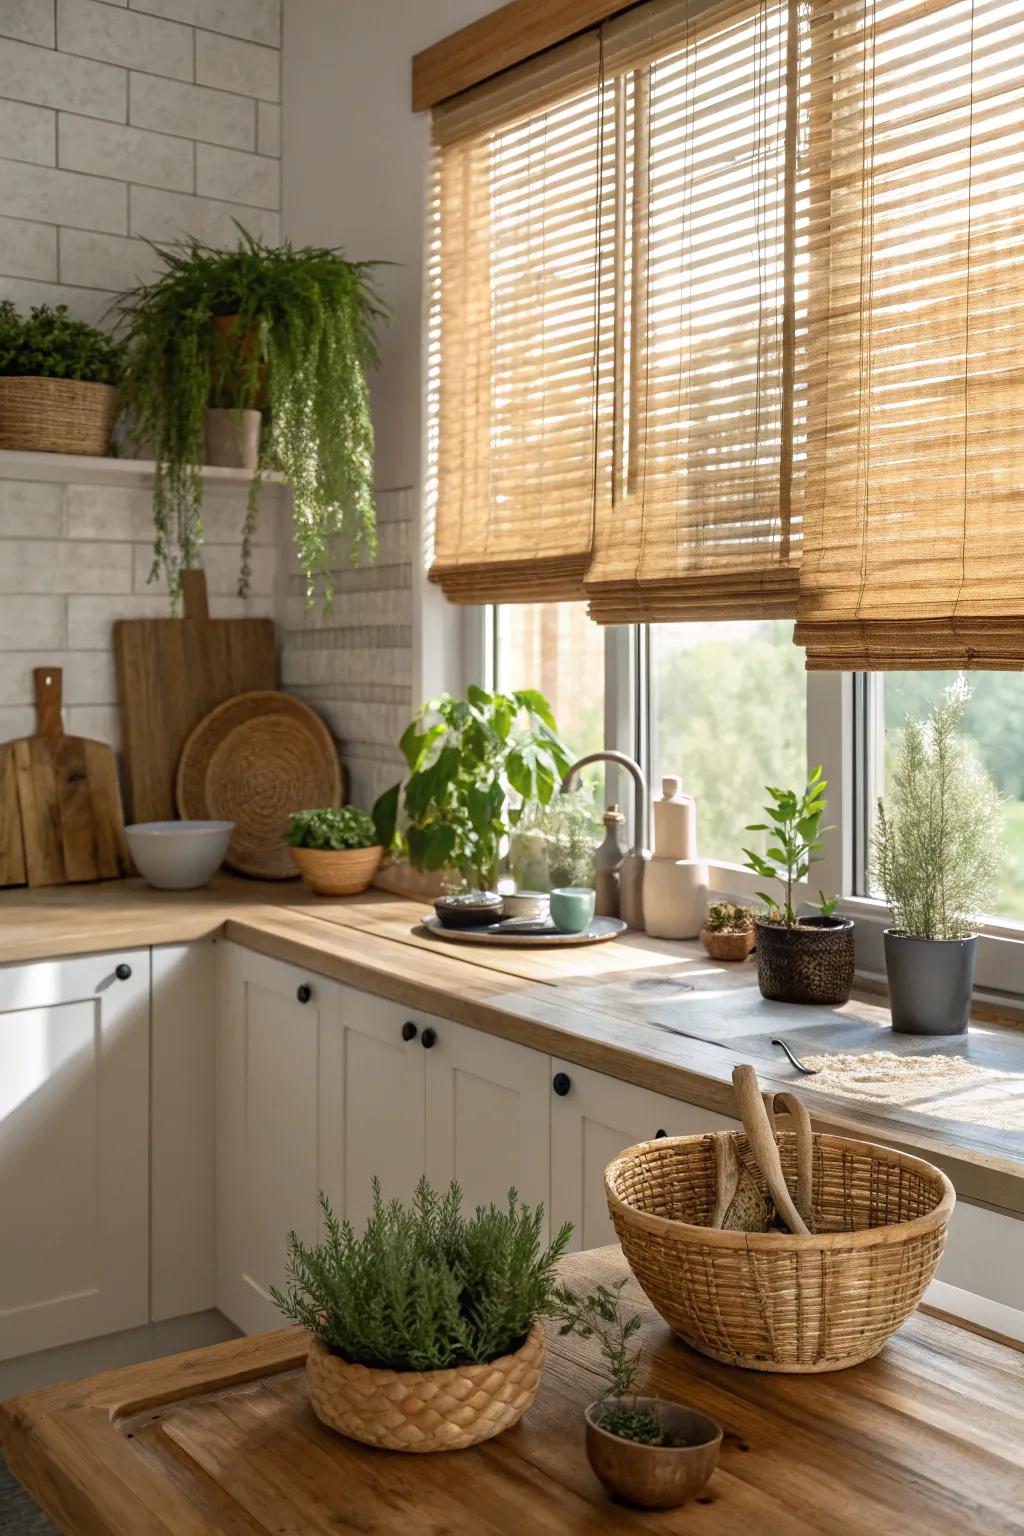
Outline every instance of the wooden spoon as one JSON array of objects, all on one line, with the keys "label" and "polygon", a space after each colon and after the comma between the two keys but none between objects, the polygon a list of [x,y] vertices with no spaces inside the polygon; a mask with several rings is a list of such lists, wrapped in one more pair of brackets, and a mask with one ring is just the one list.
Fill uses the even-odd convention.
[{"label": "wooden spoon", "polygon": [[810,1235],[809,1229],[790,1195],[783,1173],[778,1149],[755,1071],[750,1065],[742,1064],[734,1068],[732,1080],[741,1117],[750,1148],[760,1168],[777,1211],[792,1233],[799,1235]]}]

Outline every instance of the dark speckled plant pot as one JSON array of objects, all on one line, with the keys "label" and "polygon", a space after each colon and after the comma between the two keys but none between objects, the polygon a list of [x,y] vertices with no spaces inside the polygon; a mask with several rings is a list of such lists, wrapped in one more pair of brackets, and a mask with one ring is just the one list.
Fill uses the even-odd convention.
[{"label": "dark speckled plant pot", "polygon": [[855,960],[853,919],[817,916],[803,919],[793,928],[756,918],[756,941],[759,988],[764,998],[790,1003],[836,1005],[848,1002],[853,982]]}]

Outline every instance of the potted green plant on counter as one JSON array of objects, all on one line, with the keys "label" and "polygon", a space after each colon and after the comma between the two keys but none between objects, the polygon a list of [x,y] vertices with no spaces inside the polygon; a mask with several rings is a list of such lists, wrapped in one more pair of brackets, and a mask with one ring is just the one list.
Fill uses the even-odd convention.
[{"label": "potted green plant on counter", "polygon": [[641,1315],[624,1313],[621,1294],[628,1276],[610,1287],[599,1284],[591,1294],[579,1295],[563,1285],[558,1292],[560,1332],[598,1341],[607,1382],[604,1393],[584,1411],[587,1455],[595,1474],[611,1494],[642,1507],[665,1508],[681,1505],[700,1492],[717,1465],[723,1432],[713,1420],[682,1405],[661,1398],[636,1395],[641,1351],[631,1343],[641,1326]]},{"label": "potted green plant on counter", "polygon": [[725,902],[710,903],[700,936],[704,947],[712,958],[720,960],[744,960],[755,946],[754,914],[749,908]]},{"label": "potted green plant on counter", "polygon": [[992,904],[1002,853],[1002,814],[999,793],[969,743],[957,732],[971,691],[962,676],[942,696],[924,723],[907,720],[896,748],[887,796],[879,801],[873,843],[872,873],[891,911],[894,925],[883,933],[893,1030],[917,1034],[957,1034],[967,1028],[973,985],[978,915]]},{"label": "potted green plant on counter", "polygon": [[571,1225],[564,1226],[549,1246],[542,1243],[543,1209],[524,1206],[510,1189],[506,1208],[478,1207],[472,1217],[462,1215],[460,1189],[454,1182],[442,1197],[422,1179],[408,1210],[396,1200],[385,1203],[375,1179],[372,1211],[362,1237],[336,1218],[326,1197],[321,1193],[324,1237],[309,1248],[292,1233],[288,1238],[287,1288],[270,1292],[282,1313],[312,1334],[306,1374],[313,1410],[326,1425],[363,1443],[395,1450],[427,1452],[471,1446],[515,1424],[533,1401],[546,1353],[541,1319],[555,1310],[555,1264],[571,1237]]},{"label": "potted green plant on counter", "polygon": [[133,420],[133,436],[156,456],[154,575],[163,575],[176,596],[182,570],[195,564],[202,543],[202,465],[224,463],[253,471],[249,513],[242,535],[240,593],[247,591],[249,547],[256,515],[260,470],[278,469],[291,485],[294,502],[294,534],[311,601],[318,586],[329,608],[332,594],[331,543],[336,535],[348,536],[353,557],[374,552],[373,437],[366,373],[379,362],[375,331],[387,312],[374,291],[374,264],[348,261],[339,250],[318,247],[268,246],[241,227],[236,247],[219,251],[194,238],[157,251],[164,268],[153,281],[121,296],[119,304],[129,350],[123,401]]},{"label": "potted green plant on counter", "polygon": [[836,900],[820,894],[820,907],[816,916],[798,917],[796,885],[806,879],[813,864],[819,860],[823,834],[822,819],[828,805],[825,796],[826,783],[820,766],[815,769],[802,792],[766,786],[771,803],[764,808],[769,822],[748,825],[745,830],[768,833],[766,854],[745,847],[746,867],[761,877],[780,882],[780,896],[759,892],[766,911],[755,917],[758,982],[763,997],[784,1002],[835,1005],[847,1002],[852,988],[855,961],[853,920],[834,916]]},{"label": "potted green plant on counter", "polygon": [[293,858],[305,883],[317,895],[342,896],[360,893],[368,887],[382,860],[383,850],[372,815],[354,807],[346,806],[339,809],[328,808],[304,810],[292,815],[284,840],[290,845]]},{"label": "potted green plant on counter", "polygon": [[446,694],[424,706],[403,734],[400,744],[409,772],[404,785],[395,785],[378,800],[374,815],[389,841],[420,871],[448,871],[455,881],[482,891],[494,890],[509,831],[517,825],[529,803],[549,804],[571,762],[546,699],[533,689],[496,694],[472,685],[463,701]]},{"label": "potted green plant on counter", "polygon": [[124,347],[104,331],[70,316],[66,305],[32,307],[28,318],[20,318],[12,301],[0,301],[0,445],[1,449],[104,456],[110,454],[124,355]]}]

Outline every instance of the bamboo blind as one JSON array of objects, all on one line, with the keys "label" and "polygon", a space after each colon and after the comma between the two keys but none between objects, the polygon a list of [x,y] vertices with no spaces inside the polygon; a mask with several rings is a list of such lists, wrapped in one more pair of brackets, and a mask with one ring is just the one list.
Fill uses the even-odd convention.
[{"label": "bamboo blind", "polygon": [[1021,0],[830,0],[814,7],[810,31],[809,170],[810,299],[806,376],[808,423],[805,535],[797,641],[807,647],[809,668],[1022,667],[1024,660],[1024,9]]}]

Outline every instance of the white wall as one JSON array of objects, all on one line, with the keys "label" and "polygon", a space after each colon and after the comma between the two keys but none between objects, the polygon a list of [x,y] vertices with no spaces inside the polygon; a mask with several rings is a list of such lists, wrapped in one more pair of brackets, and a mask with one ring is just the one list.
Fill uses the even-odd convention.
[{"label": "white wall", "polygon": [[[383,338],[383,367],[373,387],[377,447],[376,472],[382,548],[376,566],[357,573],[343,567],[334,618],[311,631],[302,617],[301,580],[293,570],[284,639],[284,676],[289,685],[323,711],[339,736],[352,773],[352,798],[367,803],[399,775],[398,735],[424,691],[437,687],[431,669],[456,618],[437,592],[422,590],[421,519],[423,404],[421,350],[426,194],[429,163],[429,122],[410,110],[411,56],[426,46],[494,8],[493,0],[285,0],[283,46],[283,234],[294,241],[342,245],[352,258],[386,260],[396,265],[381,271],[380,289],[394,310],[394,322]],[[422,612],[423,646],[416,641]]]}]

